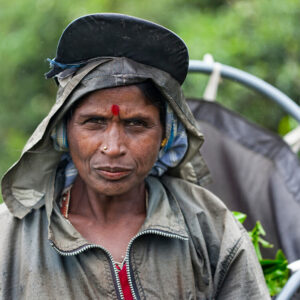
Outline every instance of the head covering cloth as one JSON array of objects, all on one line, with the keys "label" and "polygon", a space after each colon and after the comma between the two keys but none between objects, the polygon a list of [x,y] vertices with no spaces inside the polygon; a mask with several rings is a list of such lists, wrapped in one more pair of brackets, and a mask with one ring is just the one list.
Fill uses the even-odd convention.
[{"label": "head covering cloth", "polygon": [[[48,59],[53,69],[45,75],[48,77],[55,77],[59,83],[60,79],[68,77],[75,73],[77,69],[95,60],[100,56],[122,56],[133,57],[135,60],[156,66],[170,73],[182,84],[187,72],[188,54],[187,49],[183,41],[175,34],[162,26],[143,20],[119,14],[96,14],[82,17],[71,23],[65,30],[58,45],[57,54],[55,59]],[[187,135],[184,127],[168,103],[165,103],[165,136],[167,140],[166,144],[159,152],[157,160],[150,173],[151,175],[162,176],[166,172],[168,168],[177,166],[184,156],[188,147]],[[66,123],[63,119],[52,131],[51,136],[54,142],[54,146],[57,151],[69,152]],[[66,186],[73,182],[78,172],[69,156],[69,162],[66,168]],[[98,67],[96,72],[92,70],[90,77],[92,76],[101,78],[101,67]],[[146,31],[155,33],[155,36],[150,35],[150,40],[144,36]],[[79,35],[88,36],[82,43],[82,39],[78,40]],[[136,52],[138,45],[141,49]],[[76,53],[69,49],[75,49]],[[126,36],[126,43],[123,41]],[[65,154],[63,158],[68,157]],[[123,43],[119,46],[120,41]],[[151,55],[148,54],[150,49]],[[169,47],[173,44],[174,47]]]},{"label": "head covering cloth", "polygon": [[188,66],[188,55],[186,47],[182,40],[175,34],[159,25],[143,20],[127,16],[115,14],[94,14],[77,19],[68,26],[61,37],[57,50],[57,55],[53,60],[54,68],[46,74],[48,78],[55,77],[58,84],[58,89],[56,101],[49,113],[39,125],[27,142],[20,158],[8,171],[2,179],[2,189],[3,199],[11,212],[18,218],[22,218],[34,208],[38,208],[45,204],[47,213],[52,211],[53,200],[63,187],[55,186],[62,183],[58,179],[61,164],[65,164],[63,153],[54,149],[52,136],[64,119],[67,112],[74,103],[89,93],[100,89],[124,86],[151,80],[165,98],[168,105],[177,119],[177,133],[181,123],[187,137],[186,150],[184,155],[176,165],[168,167],[163,176],[168,175],[178,177],[196,184],[204,185],[210,180],[208,170],[199,151],[203,141],[203,136],[199,131],[194,118],[186,102],[180,86],[186,77]]}]

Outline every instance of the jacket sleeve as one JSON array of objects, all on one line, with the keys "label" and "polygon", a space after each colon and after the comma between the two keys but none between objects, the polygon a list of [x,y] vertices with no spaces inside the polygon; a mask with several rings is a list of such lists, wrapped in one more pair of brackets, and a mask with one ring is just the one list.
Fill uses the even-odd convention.
[{"label": "jacket sleeve", "polygon": [[215,284],[215,299],[221,300],[237,300],[241,299],[254,300],[261,299],[259,300],[271,299],[267,288],[261,267],[257,258],[251,241],[246,231],[241,227],[242,234],[241,237],[236,244],[220,263],[217,269]]}]

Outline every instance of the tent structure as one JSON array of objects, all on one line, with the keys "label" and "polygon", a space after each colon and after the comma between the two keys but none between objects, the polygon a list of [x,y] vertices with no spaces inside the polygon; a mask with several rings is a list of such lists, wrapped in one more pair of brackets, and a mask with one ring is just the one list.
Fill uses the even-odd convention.
[{"label": "tent structure", "polygon": [[[271,249],[263,249],[263,255],[267,258],[274,258],[277,249],[282,249],[290,262],[300,260],[300,160],[287,143],[281,137],[262,128],[216,102],[196,99],[188,100],[191,109],[205,138],[205,143],[200,150],[207,164],[213,181],[206,187],[222,199],[229,209],[247,214],[247,219],[244,225],[249,230],[253,228],[258,219],[267,233],[266,239],[275,246]],[[300,123],[300,107],[291,99],[273,86],[254,76],[237,69],[217,63],[201,61],[190,61],[189,71],[210,74],[213,85],[218,86],[218,76],[234,80],[263,94],[280,105],[284,110]],[[300,285],[300,271],[297,271],[291,278],[277,299],[290,299]],[[209,94],[216,95],[216,86],[214,91]]]},{"label": "tent structure", "polygon": [[291,262],[300,258],[300,161],[287,144],[278,136],[261,128],[215,102],[190,100],[189,104],[205,137],[205,142],[201,150],[212,176],[212,183],[206,187],[222,199],[231,210],[242,212],[247,214],[245,225],[249,230],[254,227],[256,221],[260,220],[267,233],[267,238],[275,247],[267,250],[266,256],[274,257],[276,249],[281,248]]}]

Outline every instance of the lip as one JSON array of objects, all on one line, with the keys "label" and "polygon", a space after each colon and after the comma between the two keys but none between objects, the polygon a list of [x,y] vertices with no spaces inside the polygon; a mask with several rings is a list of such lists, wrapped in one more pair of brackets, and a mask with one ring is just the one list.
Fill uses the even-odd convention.
[{"label": "lip", "polygon": [[121,167],[97,167],[95,170],[97,174],[104,178],[108,180],[119,180],[124,178],[130,175],[132,171],[132,169],[125,168]]}]

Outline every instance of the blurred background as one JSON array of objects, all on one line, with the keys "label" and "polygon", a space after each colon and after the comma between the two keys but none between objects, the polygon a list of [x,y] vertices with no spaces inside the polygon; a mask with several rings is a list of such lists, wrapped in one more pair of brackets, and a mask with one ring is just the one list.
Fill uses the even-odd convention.
[{"label": "blurred background", "polygon": [[[216,61],[244,70],[272,84],[300,104],[300,32],[299,28],[300,12],[300,2],[296,0],[161,0],[154,1],[128,0],[24,0],[17,2],[0,0],[0,57],[1,61],[0,74],[0,173],[1,177],[10,165],[17,160],[27,139],[55,101],[56,86],[53,80],[46,80],[43,75],[50,69],[46,59],[55,57],[57,42],[63,30],[70,21],[85,14],[100,12],[115,12],[128,14],[147,19],[161,24],[176,32],[186,43],[189,49],[191,59],[202,59],[205,53],[211,53]],[[297,122],[290,117],[276,104],[234,82],[223,80],[219,88],[218,101],[265,128],[281,135],[285,134],[297,126]],[[184,85],[185,96],[201,98],[209,77],[203,74],[190,74]]]}]

